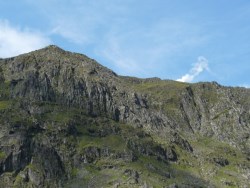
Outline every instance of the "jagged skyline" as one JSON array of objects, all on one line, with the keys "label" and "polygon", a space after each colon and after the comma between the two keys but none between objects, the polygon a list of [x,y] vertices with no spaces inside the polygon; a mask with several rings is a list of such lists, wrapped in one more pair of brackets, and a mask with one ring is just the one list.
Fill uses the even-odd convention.
[{"label": "jagged skyline", "polygon": [[50,44],[54,44],[71,51],[75,51],[86,54],[119,74],[141,77],[159,77],[163,79],[170,79],[189,82],[208,81],[216,81],[224,85],[240,86],[249,87],[250,81],[248,74],[250,67],[248,62],[250,58],[248,39],[250,39],[248,22],[250,15],[250,3],[245,0],[234,2],[229,2],[225,0],[219,1],[200,2],[193,0],[185,4],[181,1],[165,1],[161,0],[155,1],[117,1],[111,0],[105,1],[83,1],[75,0],[70,2],[54,0],[50,1],[46,0],[40,1],[23,0],[18,2],[8,1],[0,2],[1,17],[0,22],[0,57],[9,57],[40,48]]},{"label": "jagged skyline", "polygon": [[[127,187],[131,188],[144,187],[164,187],[168,188],[181,187],[250,187],[250,162],[249,158],[250,138],[250,89],[222,86],[214,82],[190,84],[167,80],[161,80],[156,78],[142,79],[118,75],[99,64],[90,57],[77,53],[66,51],[54,45],[15,57],[0,60],[0,187],[16,187],[20,188],[35,187]],[[206,67],[206,60],[200,57],[198,62],[203,62],[202,66],[196,66],[190,71],[190,75],[194,75]]]}]

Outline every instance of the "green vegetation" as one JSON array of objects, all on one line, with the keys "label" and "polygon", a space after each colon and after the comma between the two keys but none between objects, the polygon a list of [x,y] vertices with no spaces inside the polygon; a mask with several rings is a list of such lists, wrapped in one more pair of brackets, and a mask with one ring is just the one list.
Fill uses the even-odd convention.
[{"label": "green vegetation", "polygon": [[188,86],[188,84],[180,82],[170,81],[165,81],[161,80],[159,81],[155,81],[149,82],[151,81],[146,81],[131,85],[137,91],[141,91],[139,92],[151,94],[151,97],[157,98],[157,101],[164,101],[167,99],[178,99],[175,97],[178,97],[180,93],[184,89]]},{"label": "green vegetation", "polygon": [[215,120],[218,119],[221,115],[226,114],[228,114],[231,108],[227,109],[226,109],[219,113],[214,117],[211,119]]},{"label": "green vegetation", "polygon": [[[225,187],[226,184],[230,185],[230,187],[237,187],[242,180],[242,182],[247,181],[239,176],[241,170],[240,170],[239,166],[243,165],[244,166],[250,166],[250,162],[246,160],[247,156],[237,149],[225,143],[218,141],[212,138],[200,137],[197,141],[192,143],[192,144],[198,153],[199,157],[203,158],[198,162],[202,164],[202,168],[199,168],[199,166],[194,166],[198,171],[203,178],[209,180],[214,183],[217,187]],[[214,158],[225,159],[229,162],[226,166],[215,163]],[[195,164],[197,163],[192,163]]]},{"label": "green vegetation", "polygon": [[0,160],[2,160],[6,158],[6,153],[2,151],[0,151]]},{"label": "green vegetation", "polygon": [[79,171],[80,170],[76,168],[72,168],[71,172],[71,176],[74,177],[76,177]]},{"label": "green vegetation", "polygon": [[9,108],[10,104],[11,104],[10,101],[0,101],[0,110],[4,110],[8,108]]},{"label": "green vegetation", "polygon": [[189,85],[185,83],[180,82],[170,81],[157,80],[155,81],[144,81],[130,86],[136,91],[147,94],[149,99],[149,104],[151,107],[166,113],[167,114],[171,116],[174,116],[179,113],[180,102],[181,100],[181,95]]},{"label": "green vegetation", "polygon": [[167,80],[161,80],[157,78],[143,79],[119,76],[85,56],[64,51],[56,46],[50,46],[41,50],[5,60],[0,60],[0,146],[1,150],[0,157],[2,168],[0,179],[0,187],[103,187],[168,187],[169,185],[181,187],[249,187],[248,176],[250,167],[249,154],[249,103],[250,90],[221,87],[215,83],[204,83],[190,84]]},{"label": "green vegetation", "polygon": [[104,147],[103,148],[107,147],[113,150],[118,151],[123,151],[126,147],[125,141],[119,136],[117,135],[107,135],[109,136],[99,138],[99,137],[86,136],[82,136],[79,141],[79,149],[80,149],[93,146],[96,147],[100,148]]},{"label": "green vegetation", "polygon": [[194,84],[192,88],[193,88],[196,93],[198,93],[203,101],[204,102],[210,105],[211,106],[212,106],[218,102],[220,96],[219,95],[217,92],[216,86],[214,84],[208,83],[199,83],[195,85]]}]

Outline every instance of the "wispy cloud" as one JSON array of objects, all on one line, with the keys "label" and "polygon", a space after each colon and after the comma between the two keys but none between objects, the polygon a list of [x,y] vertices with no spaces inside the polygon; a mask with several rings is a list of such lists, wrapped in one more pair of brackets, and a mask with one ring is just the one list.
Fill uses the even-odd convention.
[{"label": "wispy cloud", "polygon": [[[129,0],[125,1],[109,0],[101,2],[99,1],[83,1],[77,0],[68,2],[66,6],[62,1],[56,0],[51,0],[37,1],[25,0],[33,5],[46,16],[50,26],[50,34],[63,37],[68,42],[74,43],[94,54],[87,54],[94,58],[99,57],[100,63],[106,63],[110,65],[109,68],[114,69],[119,74],[124,74],[143,77],[156,76],[158,71],[168,67],[169,72],[175,72],[169,68],[175,64],[171,60],[172,57],[180,56],[192,49],[203,44],[207,41],[207,37],[198,25],[190,22],[184,22],[179,19],[169,17],[165,17],[160,19],[149,15],[147,10],[151,9],[151,5],[146,3],[142,5]],[[137,6],[144,6],[143,11],[138,15]],[[154,69],[155,73],[152,72]]]},{"label": "wispy cloud", "polygon": [[[16,7],[20,7],[21,11],[10,13],[8,10],[11,3],[3,3],[6,7],[2,6],[2,18],[10,16],[15,22],[29,24],[41,31],[46,33],[55,43],[68,50],[84,53],[91,57],[96,59],[105,66],[115,70],[119,74],[125,74],[142,77],[157,76],[163,78],[174,79],[179,78],[178,81],[198,81],[197,77],[201,72],[192,70],[188,71],[186,62],[193,61],[189,59],[201,52],[212,58],[208,65],[214,72],[204,72],[198,77],[210,81],[215,80],[223,84],[232,85],[238,85],[250,82],[248,77],[249,67],[249,44],[245,42],[250,40],[250,28],[248,22],[250,15],[249,3],[244,2],[228,4],[225,7],[225,14],[221,17],[220,9],[210,2],[206,5],[192,1],[187,5],[183,5],[180,1],[150,1],[116,0],[74,0],[70,1],[62,0],[24,0],[16,2]],[[15,27],[14,29],[22,32],[26,32],[25,30]],[[3,47],[0,53],[8,54]],[[29,15],[35,15],[34,18],[25,19]],[[235,69],[236,62],[241,65]],[[1,38],[5,37],[1,33]],[[4,43],[1,41],[0,46]]]},{"label": "wispy cloud", "polygon": [[44,36],[38,32],[32,31],[31,30],[26,28],[24,29],[20,29],[19,27],[15,27],[9,24],[10,23],[6,20],[0,20],[0,57],[4,58],[7,57],[15,56],[19,54],[29,52],[38,49],[47,45],[50,43],[50,39]]},{"label": "wispy cloud", "polygon": [[152,25],[152,27],[146,28],[134,28],[130,31],[122,31],[118,28],[113,29],[110,33],[106,34],[104,38],[97,46],[97,52],[102,56],[108,59],[117,69],[118,73],[131,75],[135,76],[139,75],[145,77],[155,76],[152,71],[158,69],[164,70],[160,67],[168,67],[172,66],[171,58],[182,53],[188,49],[191,49],[200,45],[207,40],[206,36],[200,35],[196,28],[191,25],[181,23],[167,24],[168,20],[162,20]]},{"label": "wispy cloud", "polygon": [[32,5],[46,17],[51,29],[49,34],[58,35],[62,37],[68,41],[80,45],[85,46],[94,44],[98,43],[108,30],[112,29],[112,26],[120,19],[119,15],[123,12],[122,4],[126,4],[121,1],[119,2],[115,0],[101,1],[88,1],[76,0],[67,2],[59,0],[49,0],[37,1],[27,0],[25,1]]},{"label": "wispy cloud", "polygon": [[201,56],[199,56],[197,61],[189,72],[189,73],[186,74],[181,77],[182,78],[177,79],[177,81],[184,82],[191,82],[201,73],[205,70],[209,71],[208,62],[208,61],[205,57]]},{"label": "wispy cloud", "polygon": [[118,73],[123,75],[134,74],[139,72],[142,73],[143,68],[140,68],[138,62],[137,64],[136,60],[130,57],[125,55],[126,53],[124,54],[122,49],[118,42],[113,38],[113,40],[110,40],[105,49],[101,52],[104,57],[114,65],[116,70],[118,70]]}]

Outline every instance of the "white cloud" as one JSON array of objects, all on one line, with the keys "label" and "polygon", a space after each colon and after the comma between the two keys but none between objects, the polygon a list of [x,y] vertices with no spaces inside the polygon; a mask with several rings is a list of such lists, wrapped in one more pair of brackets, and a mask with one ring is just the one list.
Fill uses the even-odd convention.
[{"label": "white cloud", "polygon": [[21,29],[17,27],[12,27],[7,20],[0,20],[0,57],[4,58],[7,57],[15,56],[20,54],[32,51],[43,47],[49,44],[50,43],[50,39],[44,36],[38,32],[31,31],[30,29]]},{"label": "white cloud", "polygon": [[196,77],[205,70],[209,71],[208,62],[208,61],[205,57],[201,56],[199,56],[197,61],[189,72],[190,73],[188,73],[184,75],[180,78],[175,81],[186,82],[192,82],[194,79]]}]

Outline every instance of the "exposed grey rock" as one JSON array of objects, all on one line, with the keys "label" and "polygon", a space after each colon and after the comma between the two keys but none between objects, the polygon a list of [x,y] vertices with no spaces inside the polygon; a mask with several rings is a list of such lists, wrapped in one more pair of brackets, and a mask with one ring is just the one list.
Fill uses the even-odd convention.
[{"label": "exposed grey rock", "polygon": [[[0,59],[0,182],[4,182],[5,187],[14,185],[22,187],[60,187],[66,182],[75,186],[90,185],[94,187],[98,187],[116,182],[124,182],[126,180],[108,181],[113,174],[107,170],[120,173],[119,169],[127,162],[131,165],[147,161],[143,168],[148,174],[156,173],[160,183],[164,183],[160,179],[173,179],[179,175],[186,181],[169,186],[179,187],[202,186],[206,184],[212,187],[214,182],[221,186],[249,186],[249,161],[247,157],[250,153],[250,89],[224,87],[216,83],[205,83],[189,84],[155,78],[143,79],[119,76],[112,71],[83,55],[67,52],[55,46],[50,46],[40,50],[8,59]],[[135,169],[129,168],[126,174],[132,177],[130,186],[137,186],[152,187],[143,178]],[[225,180],[217,182],[214,177],[222,171],[223,167],[232,165],[238,172],[230,172],[228,176],[233,176],[236,182]],[[202,176],[198,178],[185,172],[195,167],[200,169],[193,170]],[[171,163],[185,169],[179,171],[171,168]],[[159,163],[165,168],[160,170]],[[80,176],[84,181],[78,182]]]},{"label": "exposed grey rock", "polygon": [[223,166],[229,165],[229,161],[226,159],[222,157],[217,157],[219,158],[213,158],[213,161],[218,164],[218,165]]}]

